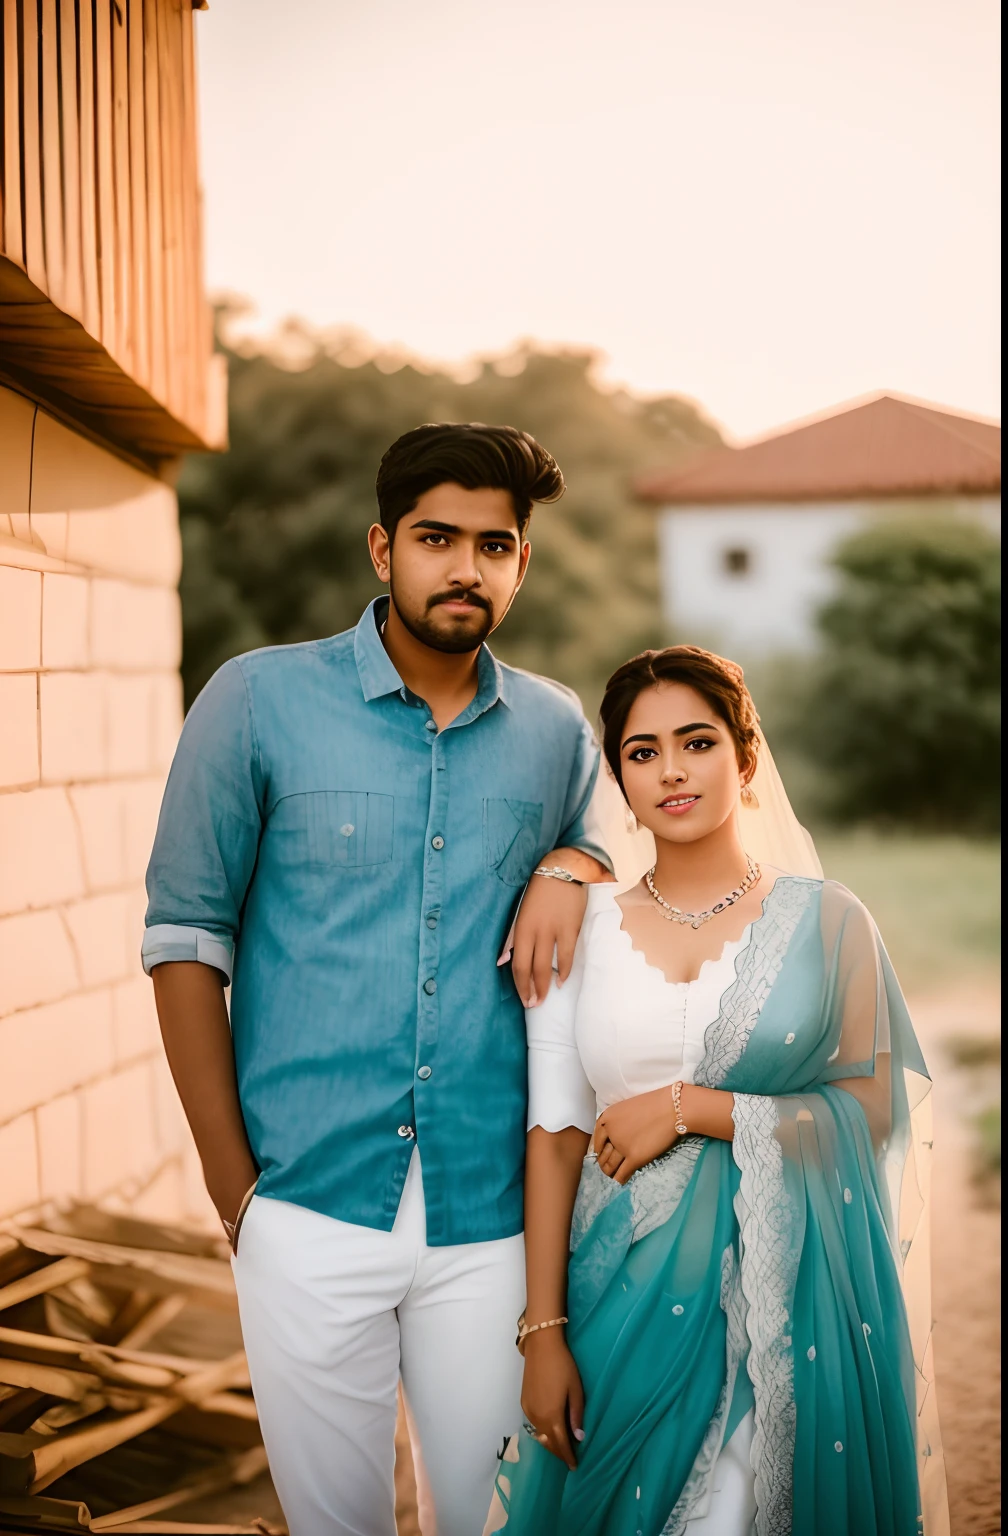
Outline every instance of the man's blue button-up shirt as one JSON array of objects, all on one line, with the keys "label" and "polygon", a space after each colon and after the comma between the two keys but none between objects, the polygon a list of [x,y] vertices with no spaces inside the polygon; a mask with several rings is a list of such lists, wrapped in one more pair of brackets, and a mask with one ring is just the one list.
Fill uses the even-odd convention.
[{"label": "man's blue button-up shirt", "polygon": [[476,698],[449,727],[438,733],[427,705],[402,685],[378,634],[387,598],[368,607],[356,630],[322,641],[263,650],[234,659],[215,673],[187,717],[167,785],[149,870],[145,968],[173,960],[202,960],[232,977],[231,1020],[242,1111],[261,1175],[257,1192],[372,1228],[391,1230],[414,1145],[421,1151],[429,1243],[443,1245],[500,1238],[521,1231],[526,1099],[526,1041],[523,1011],[509,969],[495,964],[526,881],[542,856],[556,846],[580,846],[608,863],[586,820],[598,764],[597,746],[576,697],[552,682],[503,666],[481,648]]}]

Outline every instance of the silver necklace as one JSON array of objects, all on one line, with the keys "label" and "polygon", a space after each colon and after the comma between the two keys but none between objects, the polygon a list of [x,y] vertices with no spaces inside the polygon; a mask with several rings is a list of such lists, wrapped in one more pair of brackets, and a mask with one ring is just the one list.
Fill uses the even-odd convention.
[{"label": "silver necklace", "polygon": [[645,879],[650,894],[666,920],[682,924],[689,924],[695,930],[743,898],[761,878],[761,867],[747,853],[747,869],[745,875],[736,888],[709,908],[697,913],[684,912],[664,899],[653,882],[656,865],[646,872]]}]

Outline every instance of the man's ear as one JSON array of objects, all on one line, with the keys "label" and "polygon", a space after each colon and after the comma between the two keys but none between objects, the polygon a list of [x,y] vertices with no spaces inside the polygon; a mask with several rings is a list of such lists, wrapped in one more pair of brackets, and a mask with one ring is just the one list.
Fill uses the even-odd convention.
[{"label": "man's ear", "polygon": [[384,584],[388,584],[390,579],[391,541],[390,535],[380,523],[374,523],[369,529],[367,537],[370,556],[378,579]]},{"label": "man's ear", "polygon": [[515,590],[517,592],[520,588],[524,580],[528,567],[531,555],[531,542],[525,537],[521,543],[520,556],[519,572]]}]

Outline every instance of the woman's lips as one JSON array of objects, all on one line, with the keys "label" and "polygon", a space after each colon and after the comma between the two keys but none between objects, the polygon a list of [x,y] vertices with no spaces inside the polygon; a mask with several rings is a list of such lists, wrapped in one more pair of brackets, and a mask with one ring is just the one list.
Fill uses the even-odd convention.
[{"label": "woman's lips", "polygon": [[658,809],[669,815],[682,815],[689,811],[693,806],[699,802],[700,796],[688,796],[665,800],[659,804]]}]

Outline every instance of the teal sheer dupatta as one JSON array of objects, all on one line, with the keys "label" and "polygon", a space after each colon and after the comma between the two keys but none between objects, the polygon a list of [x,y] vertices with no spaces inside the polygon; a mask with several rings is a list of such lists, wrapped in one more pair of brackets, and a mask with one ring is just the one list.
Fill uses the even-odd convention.
[{"label": "teal sheer dupatta", "polygon": [[673,1536],[705,1509],[717,1456],[748,1407],[756,1405],[753,1446],[758,1535],[793,1532],[808,1536],[911,1536],[922,1528],[922,1489],[932,1512],[927,1536],[947,1531],[943,1477],[930,1379],[929,1302],[903,1293],[918,1241],[926,1251],[926,1197],[919,1160],[927,1148],[914,1116],[929,1084],[909,1016],[873,922],[855,897],[834,882],[782,875],[770,893],[707,1035],[697,1082],[735,1092],[733,1144],[688,1137],[620,1188],[586,1158],[572,1225],[567,1336],[586,1390],[585,1438],[572,1474],[524,1429],[506,1448],[486,1533],[529,1536]]}]

